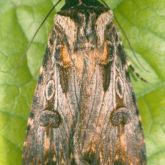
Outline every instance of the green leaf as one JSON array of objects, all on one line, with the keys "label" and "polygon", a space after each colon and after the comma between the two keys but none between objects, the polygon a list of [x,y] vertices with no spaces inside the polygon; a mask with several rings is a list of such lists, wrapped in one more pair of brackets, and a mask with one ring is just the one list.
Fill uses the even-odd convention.
[{"label": "green leaf", "polygon": [[[0,164],[7,165],[17,165],[21,164],[22,147],[25,136],[26,125],[29,112],[38,74],[39,68],[41,64],[47,42],[48,35],[53,25],[53,12],[42,27],[27,53],[26,49],[30,40],[55,1],[53,0],[4,0],[0,0],[0,85]],[[165,59],[165,4],[164,0],[145,0],[141,1],[129,0],[111,0],[111,2],[107,0],[108,5],[113,9],[116,17],[122,28],[126,33],[139,61],[141,62],[138,63],[129,46],[129,45],[117,23],[116,24],[121,34],[128,56],[129,61],[131,62],[140,76],[146,79],[149,83],[145,83],[140,80],[134,81],[133,79],[133,84],[137,97],[144,130],[147,149],[148,163],[150,165],[165,165],[165,119],[165,67],[164,63]],[[57,8],[58,11],[63,4],[62,3]]]}]

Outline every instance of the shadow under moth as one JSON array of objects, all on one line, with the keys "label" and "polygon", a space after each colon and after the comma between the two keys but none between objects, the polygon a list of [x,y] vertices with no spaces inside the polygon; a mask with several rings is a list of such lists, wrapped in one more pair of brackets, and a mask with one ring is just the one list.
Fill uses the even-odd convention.
[{"label": "shadow under moth", "polygon": [[146,165],[146,154],[143,133],[136,104],[135,96],[130,83],[126,56],[124,49],[117,33],[116,28],[113,22],[113,12],[103,4],[97,0],[66,0],[65,4],[55,17],[54,21],[54,25],[48,41],[48,44],[41,69],[38,82],[33,100],[32,109],[28,121],[27,135],[24,143],[23,154],[23,165]]}]

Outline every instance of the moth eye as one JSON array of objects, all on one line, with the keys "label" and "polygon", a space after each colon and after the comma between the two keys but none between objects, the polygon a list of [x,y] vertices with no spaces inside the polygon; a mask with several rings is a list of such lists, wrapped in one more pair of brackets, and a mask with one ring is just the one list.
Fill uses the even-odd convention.
[{"label": "moth eye", "polygon": [[112,124],[116,126],[123,125],[127,124],[130,120],[130,114],[127,108],[123,107],[122,108],[118,108],[118,109],[113,111],[111,114],[110,119]]},{"label": "moth eye", "polygon": [[61,118],[59,113],[56,111],[45,110],[43,111],[42,112],[39,119],[40,125],[41,126],[45,127],[50,126],[54,128],[58,128],[61,122]]},{"label": "moth eye", "polygon": [[48,100],[49,100],[53,97],[55,89],[54,90],[55,85],[53,80],[50,80],[46,86],[46,91],[45,92],[47,101]]}]

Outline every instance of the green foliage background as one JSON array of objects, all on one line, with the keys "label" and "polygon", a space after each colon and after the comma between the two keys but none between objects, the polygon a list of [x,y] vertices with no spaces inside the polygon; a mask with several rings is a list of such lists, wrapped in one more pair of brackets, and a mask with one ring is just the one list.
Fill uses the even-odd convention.
[{"label": "green foliage background", "polygon": [[[53,24],[53,17],[54,13],[50,16],[41,29],[25,56],[26,48],[34,33],[46,14],[50,9],[55,0],[0,0],[0,164],[5,165],[20,165],[21,163],[22,146],[25,134],[27,119],[37,79],[39,68],[41,64],[47,41],[48,34]],[[106,1],[113,10],[121,25],[125,31],[141,63],[147,72],[138,65],[136,59],[132,54],[129,47],[123,37],[125,47],[128,53],[129,58],[138,72],[149,82],[147,83],[133,80],[134,87],[137,97],[144,130],[147,149],[148,161],[148,165],[165,165],[165,79],[165,0],[119,0],[108,0]],[[58,9],[62,6],[62,2],[57,8]]]}]

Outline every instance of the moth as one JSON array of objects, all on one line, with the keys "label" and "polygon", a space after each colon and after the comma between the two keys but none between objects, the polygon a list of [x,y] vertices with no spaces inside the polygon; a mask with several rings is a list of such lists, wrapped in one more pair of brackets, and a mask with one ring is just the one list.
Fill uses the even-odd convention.
[{"label": "moth", "polygon": [[113,21],[113,12],[103,4],[97,0],[66,0],[65,4],[55,17],[52,31],[48,40],[48,44],[41,68],[38,82],[33,100],[32,107],[28,121],[27,134],[23,150],[23,165],[146,165],[146,153],[143,132],[136,103],[135,95],[132,89],[127,64],[127,60],[125,52]]}]

